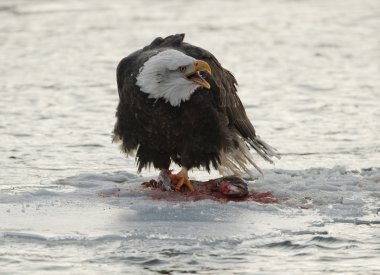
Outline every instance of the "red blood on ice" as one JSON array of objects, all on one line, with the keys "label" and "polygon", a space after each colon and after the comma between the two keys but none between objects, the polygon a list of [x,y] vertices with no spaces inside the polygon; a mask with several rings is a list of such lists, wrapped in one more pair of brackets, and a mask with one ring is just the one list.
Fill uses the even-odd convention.
[{"label": "red blood on ice", "polygon": [[170,182],[169,175],[171,171],[162,171],[160,174],[159,180],[151,180],[148,182],[143,183],[143,186],[151,189],[149,194],[153,199],[175,201],[185,200],[194,201],[209,199],[222,202],[235,201],[254,201],[262,203],[277,203],[278,199],[274,197],[271,192],[263,192],[249,191],[247,183],[239,177],[232,176],[219,178],[203,182],[191,180],[191,183],[195,189],[194,193],[187,190],[185,186],[181,188],[179,192],[174,191],[175,182]]}]

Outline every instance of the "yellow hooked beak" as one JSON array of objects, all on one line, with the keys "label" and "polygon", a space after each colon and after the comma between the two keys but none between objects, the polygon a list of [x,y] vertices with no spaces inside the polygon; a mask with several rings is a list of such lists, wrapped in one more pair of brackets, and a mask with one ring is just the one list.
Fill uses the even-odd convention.
[{"label": "yellow hooked beak", "polygon": [[211,75],[211,69],[208,63],[204,61],[200,60],[196,60],[189,66],[188,70],[189,72],[185,74],[186,79],[192,81],[197,84],[207,89],[210,89],[211,85],[201,76],[199,72],[206,72]]}]

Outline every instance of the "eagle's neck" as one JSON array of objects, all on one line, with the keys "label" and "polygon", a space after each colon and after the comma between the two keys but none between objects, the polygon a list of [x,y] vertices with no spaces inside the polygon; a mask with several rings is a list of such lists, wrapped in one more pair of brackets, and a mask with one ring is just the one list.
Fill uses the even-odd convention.
[{"label": "eagle's neck", "polygon": [[137,78],[137,84],[142,92],[148,94],[148,98],[160,99],[160,98],[169,103],[174,107],[180,106],[181,103],[189,100],[191,96],[199,86],[196,84],[177,77],[173,77],[165,78],[155,74],[151,75],[145,74],[143,70]]}]

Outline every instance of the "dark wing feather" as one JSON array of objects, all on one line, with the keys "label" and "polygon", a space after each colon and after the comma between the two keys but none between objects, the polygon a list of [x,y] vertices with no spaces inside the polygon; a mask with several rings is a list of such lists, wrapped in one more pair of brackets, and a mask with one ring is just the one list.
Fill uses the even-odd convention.
[{"label": "dark wing feather", "polygon": [[[276,150],[261,140],[260,137],[256,136],[255,130],[247,116],[243,105],[237,94],[237,81],[231,72],[221,66],[218,60],[209,52],[203,49],[184,42],[178,43],[181,37],[183,41],[183,35],[175,35],[169,38],[174,40],[176,44],[175,46],[183,50],[186,54],[198,59],[205,61],[209,64],[212,70],[212,76],[208,76],[207,79],[212,85],[212,93],[217,93],[218,97],[218,106],[222,112],[224,112],[228,118],[230,126],[236,129],[237,133],[261,156],[266,160],[272,163],[271,157],[280,157]],[[170,41],[165,40],[161,41],[166,44]]]},{"label": "dark wing feather", "polygon": [[122,149],[127,153],[133,152],[136,149],[140,142],[135,134],[128,129],[137,129],[136,125],[142,125],[146,128],[145,130],[149,132],[152,129],[146,129],[152,124],[142,123],[141,118],[136,116],[137,113],[142,113],[147,112],[143,105],[146,100],[145,96],[140,92],[138,87],[135,84],[135,80],[140,68],[143,64],[149,58],[152,53],[148,51],[139,50],[122,59],[118,65],[116,73],[119,97],[120,100],[117,108],[116,117],[118,118],[113,131],[113,141],[117,142],[117,141],[122,140]]}]

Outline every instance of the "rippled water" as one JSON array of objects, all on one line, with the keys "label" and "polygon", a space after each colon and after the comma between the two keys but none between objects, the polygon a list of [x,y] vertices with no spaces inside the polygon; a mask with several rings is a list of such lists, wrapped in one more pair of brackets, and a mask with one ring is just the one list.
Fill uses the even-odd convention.
[{"label": "rippled water", "polygon": [[[1,0],[0,8],[0,274],[109,273],[208,273],[265,274],[282,273],[380,273],[380,202],[380,37],[380,3],[376,0],[293,1],[289,0],[253,1],[51,1]],[[251,188],[261,191],[271,191],[281,200],[277,205],[246,202],[221,204],[213,201],[181,202],[156,201],[139,186],[142,181],[156,175],[157,171],[143,171],[143,177],[137,175],[133,159],[126,159],[110,141],[117,99],[115,68],[120,59],[159,36],[186,32],[186,40],[210,50],[238,79],[240,96],[260,136],[284,154],[274,167],[264,163],[265,177],[251,183]],[[194,170],[192,177],[202,179],[217,175]],[[108,195],[116,192],[118,197]]]}]

